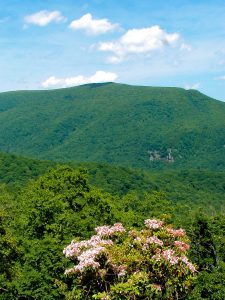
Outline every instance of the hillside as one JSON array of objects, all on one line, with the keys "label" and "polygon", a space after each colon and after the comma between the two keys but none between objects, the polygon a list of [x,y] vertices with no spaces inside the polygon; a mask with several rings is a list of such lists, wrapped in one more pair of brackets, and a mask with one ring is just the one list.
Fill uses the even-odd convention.
[{"label": "hillside", "polygon": [[190,259],[198,268],[198,277],[189,296],[182,299],[224,299],[224,285],[225,281],[224,272],[225,250],[224,229],[224,172],[194,170],[152,171],[148,172],[110,165],[89,163],[79,164],[79,167],[84,167],[88,170],[88,174],[83,169],[60,165],[49,171],[49,167],[55,164],[6,154],[0,154],[0,226],[1,232],[0,239],[2,262],[0,267],[1,283],[0,299],[64,299],[64,291],[72,289],[71,282],[73,278],[67,278],[64,274],[65,268],[70,266],[70,262],[66,262],[62,254],[63,248],[73,239],[83,239],[93,234],[94,227],[104,224],[112,224],[122,220],[125,226],[136,230],[141,227],[146,218],[159,218],[172,225],[185,228],[191,243]]},{"label": "hillside", "polygon": [[4,183],[8,185],[14,185],[19,186],[27,183],[29,180],[34,179],[46,172],[49,168],[54,166],[55,164],[54,162],[42,161],[21,157],[17,157],[17,156],[4,153],[0,153],[0,183]]},{"label": "hillside", "polygon": [[[79,164],[70,163],[69,165],[75,169],[82,169],[87,171],[88,177],[90,184],[105,192],[121,197],[131,194],[140,196],[146,193],[153,193],[157,192],[162,193],[174,204],[183,204],[188,205],[191,209],[202,205],[202,209],[205,213],[210,215],[217,211],[223,210],[225,197],[224,193],[225,187],[225,171],[187,170],[155,171],[146,171],[123,167],[104,164],[85,163]],[[40,161],[3,153],[0,153],[0,184],[6,184],[11,189],[15,190],[20,189],[27,185],[30,181],[38,178],[52,168],[56,168],[56,163],[49,161]],[[136,196],[133,196],[129,201],[136,201]]]},{"label": "hillside", "polygon": [[200,168],[223,169],[225,165],[225,103],[210,98],[197,91],[178,88],[142,87],[111,83],[104,84],[93,84],[64,89],[44,91],[24,91],[0,93],[0,121],[1,125],[0,138],[0,150],[6,152],[44,159],[63,161],[112,163],[131,167],[151,168]]}]

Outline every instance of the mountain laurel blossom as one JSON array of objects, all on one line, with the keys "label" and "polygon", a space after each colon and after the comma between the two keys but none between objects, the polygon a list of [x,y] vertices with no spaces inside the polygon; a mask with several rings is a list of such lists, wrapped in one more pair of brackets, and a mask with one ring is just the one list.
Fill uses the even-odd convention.
[{"label": "mountain laurel blossom", "polygon": [[140,231],[134,229],[127,232],[121,223],[117,223],[112,226],[100,226],[95,229],[96,233],[89,240],[81,241],[77,241],[73,240],[63,251],[64,255],[75,263],[73,267],[66,269],[65,275],[70,276],[75,276],[77,284],[77,293],[81,296],[74,299],[82,299],[86,298],[91,299],[159,299],[163,295],[167,295],[162,299],[174,299],[178,296],[182,297],[186,295],[196,275],[197,269],[189,260],[185,253],[189,250],[188,239],[184,229],[174,229],[170,226],[166,226],[163,221],[155,219],[147,219],[145,222],[145,228]]},{"label": "mountain laurel blossom", "polygon": [[162,227],[163,225],[163,221],[158,220],[154,219],[150,220],[152,219],[147,219],[146,221],[145,219],[145,223],[144,221],[146,227],[152,229],[158,229]]},{"label": "mountain laurel blossom", "polygon": [[188,244],[180,241],[175,241],[174,244],[176,246],[180,249],[181,252],[183,252],[189,249],[190,247]]},{"label": "mountain laurel blossom", "polygon": [[96,231],[98,236],[103,237],[103,236],[108,237],[115,235],[115,233],[124,233],[125,231],[125,230],[122,224],[120,223],[115,223],[114,225],[110,227],[111,226],[102,226],[95,228],[95,232]]},{"label": "mountain laurel blossom", "polygon": [[184,229],[180,229],[176,230],[172,228],[167,228],[166,231],[172,235],[174,237],[181,237],[185,236],[186,233]]},{"label": "mountain laurel blossom", "polygon": [[157,244],[161,246],[163,246],[163,241],[154,236],[153,236],[149,238],[147,238],[147,243],[153,243]]}]

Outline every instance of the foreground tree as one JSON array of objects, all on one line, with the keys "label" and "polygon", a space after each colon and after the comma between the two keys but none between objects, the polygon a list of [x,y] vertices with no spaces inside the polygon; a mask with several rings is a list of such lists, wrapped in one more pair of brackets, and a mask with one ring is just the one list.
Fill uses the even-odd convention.
[{"label": "foreground tree", "polygon": [[84,238],[90,235],[90,232],[94,232],[94,228],[100,224],[101,220],[114,222],[113,209],[109,198],[96,189],[89,186],[85,170],[75,170],[70,167],[60,167],[51,170],[35,181],[31,182],[18,196],[21,212],[18,224],[18,236],[20,237],[21,251],[23,254],[20,260],[21,267],[19,278],[14,283],[14,290],[16,290],[19,298],[27,299],[44,300],[62,299],[55,281],[63,279],[63,271],[66,266],[66,259],[61,256],[61,245],[69,242],[73,236]]},{"label": "foreground tree", "polygon": [[16,240],[10,231],[7,227],[7,216],[4,211],[0,209],[0,258],[1,256],[0,265],[0,299],[9,299],[10,296],[12,291],[11,290],[11,283],[14,278],[16,275],[16,269],[15,264],[18,257],[18,253],[17,242]]},{"label": "foreground tree", "polygon": [[224,300],[225,290],[225,239],[224,235],[225,225],[225,221],[224,214],[222,213],[210,218],[204,215],[198,215],[192,226],[192,231],[190,231],[190,236],[192,241],[191,254],[192,259],[198,266],[198,278],[194,285],[194,289],[187,299],[194,300],[207,299]]},{"label": "foreground tree", "polygon": [[74,285],[71,292],[65,292],[66,299],[99,299],[103,300],[140,299],[180,299],[188,293],[196,276],[196,268],[187,258],[186,253],[189,249],[188,240],[184,230],[180,229],[176,230],[169,226],[164,225],[163,221],[153,219],[145,220],[145,227],[142,231],[132,230],[127,233],[121,223],[117,223],[112,226],[101,226],[96,228],[96,235],[92,236],[90,240],[78,241],[73,241],[64,250],[64,255],[74,261],[75,265],[65,271],[66,275],[74,279]]}]

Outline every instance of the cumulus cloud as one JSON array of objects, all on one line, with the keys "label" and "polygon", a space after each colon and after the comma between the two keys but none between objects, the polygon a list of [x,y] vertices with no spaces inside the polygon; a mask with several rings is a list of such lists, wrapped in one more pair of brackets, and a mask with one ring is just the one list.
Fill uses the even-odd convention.
[{"label": "cumulus cloud", "polygon": [[61,22],[65,21],[67,19],[58,11],[51,11],[43,10],[36,13],[29,15],[25,16],[24,21],[24,22],[26,26],[30,25],[45,26],[52,22],[58,23]]},{"label": "cumulus cloud", "polygon": [[74,76],[76,77],[59,78],[52,76],[47,79],[43,82],[42,83],[42,87],[45,88],[65,87],[68,87],[80,85],[90,83],[114,82],[118,77],[117,74],[109,72],[99,71],[98,70],[95,74],[89,77],[86,77],[82,75]]},{"label": "cumulus cloud", "polygon": [[170,34],[163,30],[157,25],[151,27],[138,29],[131,29],[126,32],[120,39],[114,42],[102,42],[99,46],[99,50],[102,51],[112,52],[114,55],[109,57],[109,62],[114,63],[118,63],[126,59],[130,56],[141,54],[147,54],[157,50],[160,50],[166,47],[171,46],[175,46],[180,37],[178,33],[172,33]]},{"label": "cumulus cloud", "polygon": [[109,22],[108,19],[93,19],[92,15],[89,13],[87,14],[86,14],[79,19],[72,21],[69,27],[74,30],[83,30],[87,33],[93,35],[105,34],[105,33],[116,30],[119,27],[118,24],[114,24]]},{"label": "cumulus cloud", "polygon": [[200,83],[195,83],[191,84],[186,84],[184,88],[187,90],[193,89],[197,89],[195,90],[199,89],[200,85]]}]

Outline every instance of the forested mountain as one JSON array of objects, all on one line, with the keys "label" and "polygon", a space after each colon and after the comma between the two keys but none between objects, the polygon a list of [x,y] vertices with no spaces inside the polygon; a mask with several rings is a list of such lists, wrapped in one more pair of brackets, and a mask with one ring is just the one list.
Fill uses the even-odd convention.
[{"label": "forested mountain", "polygon": [[[89,238],[94,232],[94,228],[106,224],[110,226],[121,221],[130,233],[142,229],[144,220],[165,223],[164,231],[155,231],[150,240],[160,242],[159,237],[168,239],[168,229],[177,228],[174,232],[182,233],[185,228],[190,244],[189,258],[197,268],[196,279],[193,284],[188,272],[183,287],[172,271],[173,265],[165,264],[163,269],[160,261],[158,267],[165,276],[161,294],[156,291],[151,276],[147,278],[141,273],[133,272],[127,282],[119,279],[118,291],[114,290],[119,296],[113,299],[131,299],[130,295],[136,295],[134,299],[175,299],[195,300],[204,299],[224,300],[225,272],[224,204],[225,196],[225,103],[212,99],[196,91],[170,88],[138,87],[112,83],[87,85],[66,89],[43,91],[29,91],[0,93],[0,192],[0,252],[1,256],[0,269],[0,299],[56,300],[61,299],[69,300],[98,299],[89,295],[90,288],[95,288],[88,280],[87,284],[79,285],[76,276],[66,276],[63,271],[72,265],[62,254],[63,248],[74,238],[78,241]],[[140,260],[131,250],[128,261],[135,269]],[[122,245],[119,237],[119,251],[127,246],[133,247],[130,243]],[[189,245],[177,240],[172,240],[172,248],[177,242],[189,248]],[[168,252],[169,246],[166,241],[165,248],[160,250]],[[183,295],[180,299],[176,293],[176,289]],[[150,243],[152,251],[156,251],[155,246]],[[121,290],[125,293],[125,297],[121,298]],[[116,253],[119,261],[122,257]]]},{"label": "forested mountain", "polygon": [[133,167],[167,169],[184,167],[200,168],[223,169],[225,165],[225,103],[217,101],[206,96],[195,90],[186,90],[178,88],[143,87],[112,83],[90,84],[72,88],[44,91],[24,91],[0,93],[0,121],[1,125],[0,138],[0,150],[38,158],[61,161],[92,162],[110,163]]}]

